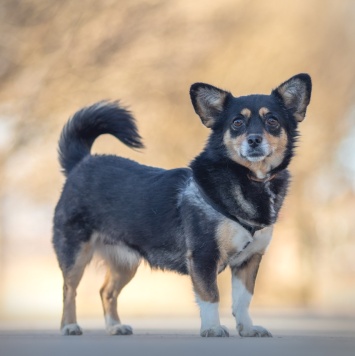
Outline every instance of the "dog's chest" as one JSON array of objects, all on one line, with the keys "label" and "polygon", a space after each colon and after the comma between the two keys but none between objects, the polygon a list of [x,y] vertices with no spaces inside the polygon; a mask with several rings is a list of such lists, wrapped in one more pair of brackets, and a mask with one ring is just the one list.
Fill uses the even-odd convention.
[{"label": "dog's chest", "polygon": [[243,189],[238,185],[233,186],[231,190],[233,198],[235,199],[235,206],[237,210],[234,214],[257,225],[264,226],[275,223],[280,207],[279,201],[279,197],[270,181],[264,183],[257,183],[257,186],[253,185]]}]

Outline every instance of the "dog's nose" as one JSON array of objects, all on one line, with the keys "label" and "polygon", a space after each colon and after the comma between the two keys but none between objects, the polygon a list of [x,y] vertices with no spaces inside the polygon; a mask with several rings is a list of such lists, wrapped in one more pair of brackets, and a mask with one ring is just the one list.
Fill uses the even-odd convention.
[{"label": "dog's nose", "polygon": [[262,141],[263,137],[260,135],[256,134],[252,134],[248,136],[247,141],[250,147],[254,148],[260,145]]}]

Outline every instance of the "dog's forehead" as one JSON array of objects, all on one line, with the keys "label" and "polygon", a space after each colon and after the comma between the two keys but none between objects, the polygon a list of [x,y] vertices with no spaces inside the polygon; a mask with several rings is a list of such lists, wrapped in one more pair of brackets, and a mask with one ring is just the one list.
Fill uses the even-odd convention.
[{"label": "dog's forehead", "polygon": [[234,113],[240,113],[244,115],[259,113],[262,108],[263,112],[280,110],[281,108],[279,103],[275,97],[271,95],[247,95],[249,96],[244,96],[233,98],[230,106],[230,110]]}]

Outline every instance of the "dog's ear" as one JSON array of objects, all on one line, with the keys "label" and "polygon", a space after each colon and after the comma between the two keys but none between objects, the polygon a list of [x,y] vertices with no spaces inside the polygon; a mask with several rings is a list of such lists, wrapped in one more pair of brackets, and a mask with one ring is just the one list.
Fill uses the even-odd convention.
[{"label": "dog's ear", "polygon": [[227,99],[231,95],[230,93],[205,83],[196,83],[191,86],[190,91],[190,95],[192,103],[196,113],[199,115],[203,123],[206,127],[211,128],[215,123],[219,115],[224,109]]},{"label": "dog's ear", "polygon": [[272,95],[276,96],[282,100],[286,108],[292,112],[296,120],[299,122],[303,121],[305,117],[307,107],[310,101],[312,86],[311,77],[307,74],[302,73],[294,76],[285,82],[280,85],[272,91]]}]

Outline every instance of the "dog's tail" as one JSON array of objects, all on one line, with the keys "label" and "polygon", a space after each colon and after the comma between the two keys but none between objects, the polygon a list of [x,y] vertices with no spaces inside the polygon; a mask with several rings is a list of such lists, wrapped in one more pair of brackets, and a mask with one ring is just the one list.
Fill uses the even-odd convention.
[{"label": "dog's tail", "polygon": [[103,134],[111,134],[128,146],[132,148],[144,148],[143,144],[133,117],[127,110],[119,106],[119,102],[113,102],[103,101],[88,107],[85,107],[74,114],[63,128],[59,141],[59,160],[63,169],[63,173],[67,176],[74,167],[85,157],[90,154],[91,148],[96,138]]}]

